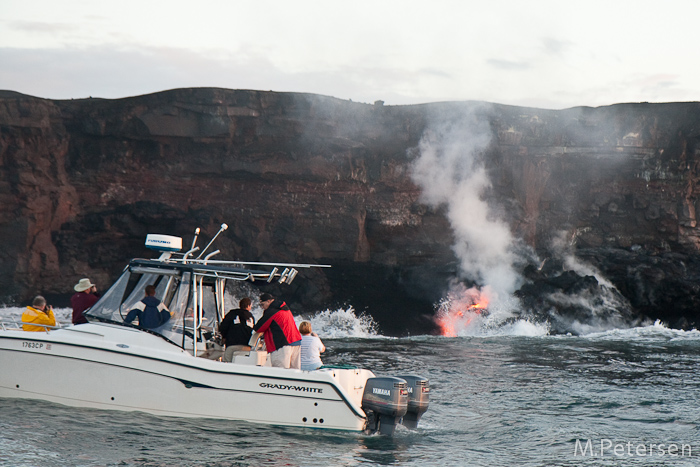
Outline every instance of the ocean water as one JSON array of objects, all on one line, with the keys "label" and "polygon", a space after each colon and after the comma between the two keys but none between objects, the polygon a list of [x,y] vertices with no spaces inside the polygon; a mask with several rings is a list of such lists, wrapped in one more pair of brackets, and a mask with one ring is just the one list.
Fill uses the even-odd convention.
[{"label": "ocean water", "polygon": [[[609,330],[581,336],[549,336],[544,328],[522,325],[461,337],[417,336],[402,338],[383,337],[368,317],[357,317],[353,310],[328,310],[309,318],[329,350],[322,357],[327,364],[351,364],[371,369],[378,375],[419,374],[431,379],[431,403],[416,432],[399,427],[394,437],[268,426],[221,420],[163,418],[145,414],[79,409],[37,401],[0,399],[0,466],[70,466],[345,466],[368,465],[467,466],[700,466],[700,332],[671,330],[658,323],[638,328]],[[0,316],[18,316],[19,308],[0,309]],[[69,310],[57,310],[60,320],[67,320]]]}]

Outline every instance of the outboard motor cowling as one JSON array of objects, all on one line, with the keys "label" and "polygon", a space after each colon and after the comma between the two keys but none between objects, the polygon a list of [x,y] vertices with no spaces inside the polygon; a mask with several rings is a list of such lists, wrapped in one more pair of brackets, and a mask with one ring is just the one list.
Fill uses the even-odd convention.
[{"label": "outboard motor cowling", "polygon": [[408,398],[407,411],[402,420],[402,424],[406,427],[412,429],[416,429],[420,418],[428,409],[430,388],[428,379],[420,376],[410,375],[412,376],[399,376],[407,382]]},{"label": "outboard motor cowling", "polygon": [[408,395],[407,384],[404,379],[393,377],[376,377],[367,379],[362,400],[362,408],[366,412],[368,419],[368,423],[367,430],[371,432],[379,431],[381,434],[392,435],[399,419],[405,415],[407,410]]}]

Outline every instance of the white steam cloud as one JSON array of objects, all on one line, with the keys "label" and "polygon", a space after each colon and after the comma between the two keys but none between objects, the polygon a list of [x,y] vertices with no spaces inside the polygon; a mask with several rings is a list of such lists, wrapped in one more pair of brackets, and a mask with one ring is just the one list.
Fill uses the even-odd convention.
[{"label": "white steam cloud", "polygon": [[480,285],[493,303],[517,290],[521,281],[513,266],[516,257],[512,247],[514,243],[510,230],[506,222],[500,219],[483,197],[491,185],[481,157],[491,141],[491,131],[485,119],[470,114],[435,127],[425,132],[418,146],[419,157],[413,162],[412,179],[423,189],[422,201],[433,207],[445,206],[447,216],[454,230],[455,242],[453,249],[459,260],[463,277],[470,279]]},{"label": "white steam cloud", "polygon": [[[444,115],[441,124],[428,127],[414,152],[416,157],[412,166],[412,179],[422,190],[421,201],[435,208],[444,207],[455,237],[453,249],[460,262],[461,280],[468,279],[477,285],[469,289],[457,280],[450,285],[446,296],[437,307],[435,321],[444,336],[491,335],[504,332],[513,334],[540,335],[549,333],[549,324],[556,324],[558,330],[565,329],[580,333],[623,327],[631,323],[629,303],[599,271],[575,258],[573,245],[577,234],[560,234],[550,246],[554,262],[580,276],[593,276],[598,281],[595,285],[582,282],[583,289],[574,293],[557,292],[543,296],[549,311],[540,304],[537,310],[523,310],[521,301],[513,294],[526,282],[518,268],[524,264],[541,263],[532,250],[518,248],[508,224],[495,206],[486,201],[491,184],[484,162],[484,155],[490,145],[493,134],[484,107],[474,107],[470,113]],[[545,318],[544,324],[529,320]],[[558,310],[567,310],[562,316]]]},{"label": "white steam cloud", "polygon": [[591,276],[595,278],[599,285],[595,293],[585,290],[575,295],[556,293],[551,294],[546,298],[550,303],[560,307],[576,307],[579,311],[579,317],[564,317],[555,312],[550,313],[552,322],[577,334],[586,334],[613,329],[626,328],[635,325],[650,324],[632,316],[632,309],[630,303],[604,275],[595,267],[578,259],[575,255],[573,249],[578,232],[570,233],[562,230],[552,238],[551,245],[551,252],[562,259],[564,269],[573,271],[580,276]]},{"label": "white steam cloud", "polygon": [[573,253],[573,247],[576,241],[577,231],[572,235],[566,231],[560,231],[554,235],[551,241],[551,251],[563,259],[563,264],[567,270],[571,270],[582,276],[593,276],[602,285],[611,288],[615,288],[613,284],[606,278],[602,274],[598,269],[589,264],[580,261]]}]

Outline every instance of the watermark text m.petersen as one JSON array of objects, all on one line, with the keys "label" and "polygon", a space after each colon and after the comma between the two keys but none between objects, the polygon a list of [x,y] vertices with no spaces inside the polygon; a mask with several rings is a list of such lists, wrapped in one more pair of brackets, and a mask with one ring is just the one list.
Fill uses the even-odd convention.
[{"label": "watermark text m.petersen", "polygon": [[603,438],[599,440],[584,439],[586,440],[576,439],[574,446],[574,457],[615,457],[620,458],[625,457],[629,458],[634,457],[693,457],[692,447],[688,444],[671,442],[645,443],[639,443],[631,441],[621,442],[616,442],[610,439]]}]

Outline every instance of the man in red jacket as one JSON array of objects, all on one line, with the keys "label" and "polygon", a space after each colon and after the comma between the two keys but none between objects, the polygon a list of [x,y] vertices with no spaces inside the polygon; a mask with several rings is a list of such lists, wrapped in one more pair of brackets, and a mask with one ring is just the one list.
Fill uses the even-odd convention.
[{"label": "man in red jacket", "polygon": [[264,293],[260,297],[260,302],[264,312],[262,316],[254,326],[254,331],[263,333],[267,350],[270,354],[272,367],[278,367],[300,369],[300,361],[301,337],[291,312],[289,308],[284,301],[276,300],[270,294]]}]

